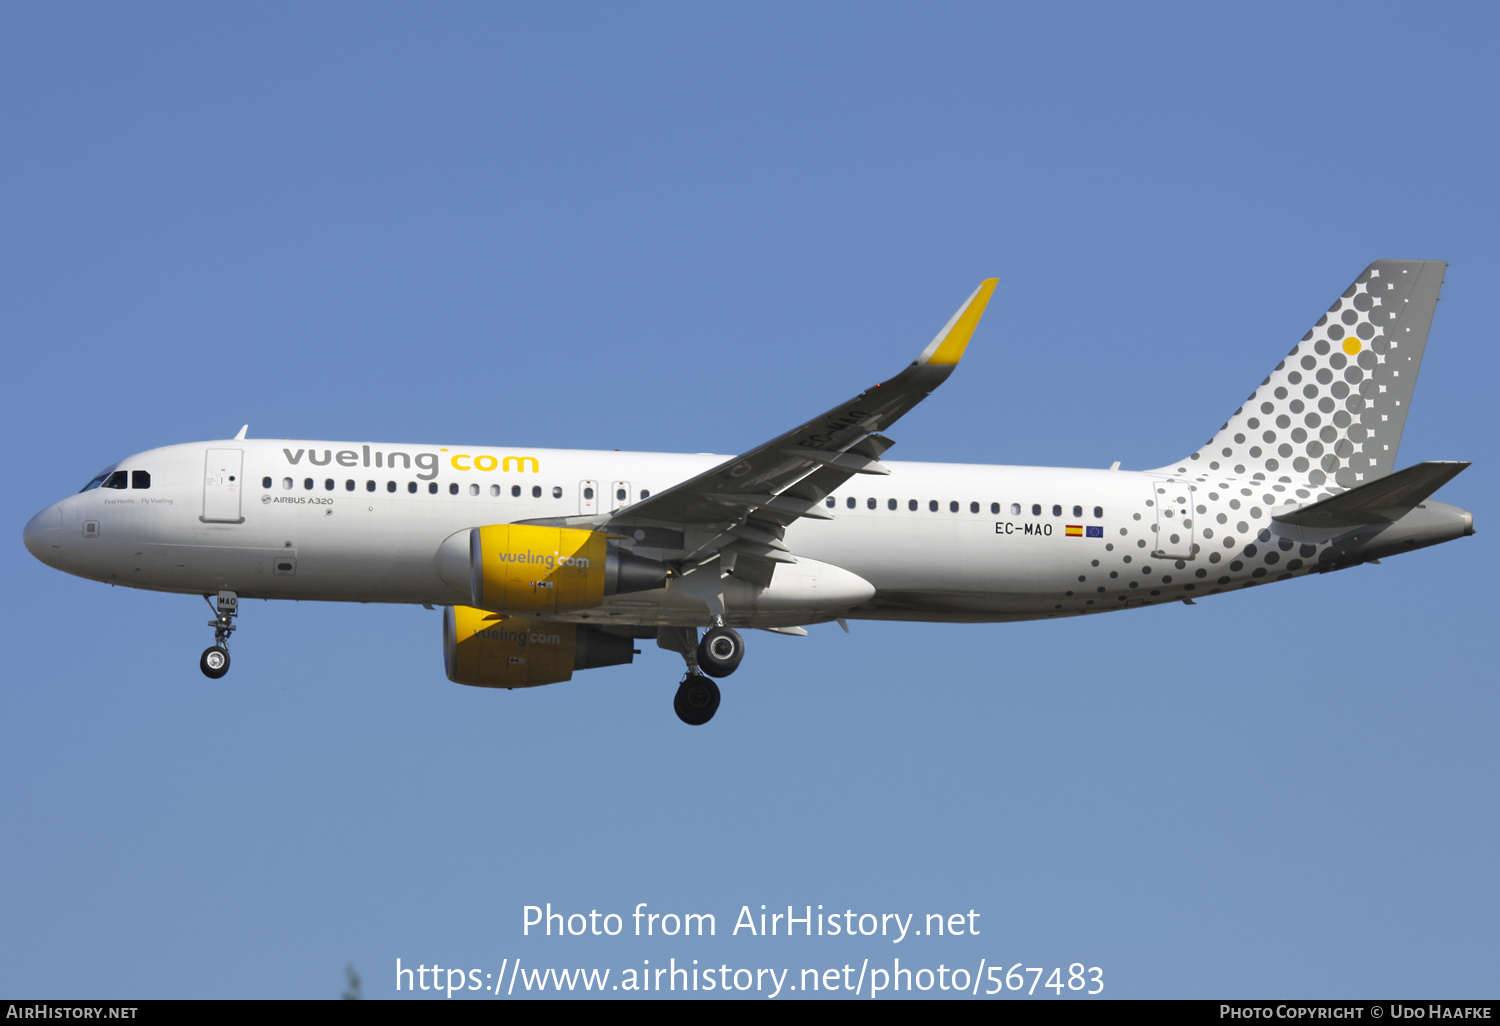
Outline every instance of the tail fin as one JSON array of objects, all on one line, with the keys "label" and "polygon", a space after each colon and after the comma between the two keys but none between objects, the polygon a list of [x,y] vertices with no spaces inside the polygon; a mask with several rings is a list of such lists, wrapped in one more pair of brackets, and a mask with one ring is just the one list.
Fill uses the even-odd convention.
[{"label": "tail fin", "polygon": [[1165,472],[1218,474],[1347,489],[1392,473],[1447,263],[1436,261],[1381,260],[1370,265],[1202,449]]}]

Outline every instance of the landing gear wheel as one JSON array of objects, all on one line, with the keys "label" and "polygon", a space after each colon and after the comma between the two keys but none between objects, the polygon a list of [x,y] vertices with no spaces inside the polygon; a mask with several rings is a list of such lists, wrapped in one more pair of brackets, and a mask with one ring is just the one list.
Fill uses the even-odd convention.
[{"label": "landing gear wheel", "polygon": [[222,678],[229,671],[230,657],[226,648],[216,645],[210,647],[203,652],[200,661],[200,668],[204,675],[212,679]]},{"label": "landing gear wheel", "polygon": [[207,595],[202,596],[215,614],[215,618],[207,624],[214,629],[215,644],[203,651],[200,661],[200,671],[211,679],[220,679],[228,672],[230,661],[227,643],[236,626],[233,621],[237,616],[237,596],[233,591],[223,590],[218,593],[216,602]]},{"label": "landing gear wheel", "polygon": [[714,681],[702,675],[690,675],[681,682],[674,698],[674,710],[679,718],[688,725],[697,726],[705,724],[713,717],[720,703],[720,690]]},{"label": "landing gear wheel", "polygon": [[700,670],[711,677],[720,678],[726,677],[733,673],[745,655],[745,645],[740,635],[731,628],[719,626],[707,631],[698,646],[696,655]]}]

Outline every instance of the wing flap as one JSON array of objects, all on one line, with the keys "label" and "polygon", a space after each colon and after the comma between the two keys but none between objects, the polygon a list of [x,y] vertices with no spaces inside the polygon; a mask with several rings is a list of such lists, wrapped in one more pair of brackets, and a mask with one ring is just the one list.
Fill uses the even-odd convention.
[{"label": "wing flap", "polygon": [[782,450],[787,454],[812,462],[847,470],[854,474],[889,475],[889,470],[879,464],[878,459],[847,451],[840,453],[827,453],[814,450],[801,449],[797,450]]}]

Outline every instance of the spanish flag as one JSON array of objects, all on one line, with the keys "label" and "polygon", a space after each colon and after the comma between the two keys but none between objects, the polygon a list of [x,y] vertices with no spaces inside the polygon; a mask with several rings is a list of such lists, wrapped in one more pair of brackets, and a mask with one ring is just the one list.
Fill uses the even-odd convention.
[{"label": "spanish flag", "polygon": [[1084,531],[1082,525],[1066,525],[1065,530],[1066,537],[1083,537]]}]

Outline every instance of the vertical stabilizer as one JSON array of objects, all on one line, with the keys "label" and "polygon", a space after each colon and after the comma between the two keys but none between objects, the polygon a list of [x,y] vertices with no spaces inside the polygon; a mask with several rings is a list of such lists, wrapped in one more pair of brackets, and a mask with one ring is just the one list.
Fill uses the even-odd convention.
[{"label": "vertical stabilizer", "polygon": [[1214,472],[1227,476],[1302,482],[1321,488],[1348,489],[1392,473],[1446,266],[1440,261],[1381,260],[1370,265],[1202,449],[1175,466],[1161,469],[1167,473]]}]

